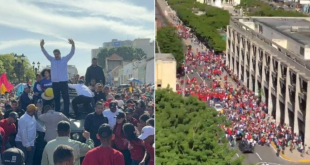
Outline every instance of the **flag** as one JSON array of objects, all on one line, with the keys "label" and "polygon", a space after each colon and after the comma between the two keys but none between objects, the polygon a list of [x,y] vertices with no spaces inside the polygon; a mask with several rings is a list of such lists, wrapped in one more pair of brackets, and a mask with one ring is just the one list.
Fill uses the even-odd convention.
[{"label": "flag", "polygon": [[3,84],[5,87],[7,91],[11,91],[14,87],[8,80],[6,74],[7,73],[3,73],[0,77],[0,84]]},{"label": "flag", "polygon": [[1,91],[0,93],[3,95],[6,94],[4,93],[8,91],[7,90],[4,84],[1,84],[0,92]]}]

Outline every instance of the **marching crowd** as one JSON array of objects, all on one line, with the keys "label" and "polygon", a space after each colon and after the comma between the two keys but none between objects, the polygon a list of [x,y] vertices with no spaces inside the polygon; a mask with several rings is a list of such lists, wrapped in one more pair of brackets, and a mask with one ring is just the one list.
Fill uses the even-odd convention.
[{"label": "marching crowd", "polygon": [[[42,158],[39,164],[44,165],[80,165],[123,165],[154,165],[154,89],[149,85],[137,85],[132,83],[130,86],[123,88],[116,88],[112,86],[105,86],[105,81],[102,68],[97,65],[97,60],[94,58],[91,65],[87,70],[85,77],[76,76],[69,81],[67,71],[67,63],[73,55],[75,50],[74,41],[69,38],[69,42],[72,46],[71,52],[66,56],[62,57],[58,49],[53,50],[54,57],[48,54],[44,48],[44,40],[41,41],[41,48],[43,53],[51,63],[51,69],[44,69],[41,74],[36,74],[36,81],[33,87],[27,83],[24,87],[24,91],[18,98],[14,97],[14,93],[7,93],[6,98],[1,100],[0,123],[0,140],[2,164],[33,165],[38,157],[34,156],[36,152],[36,146],[39,145],[37,139],[37,132],[44,132],[44,149],[41,154]],[[84,121],[83,141],[73,140],[71,132],[71,124],[79,119]],[[77,95],[72,101],[72,108],[75,114],[73,117],[69,112],[70,102],[69,93],[70,89],[75,90]],[[63,99],[63,108],[61,108],[60,95]],[[87,113],[86,117],[82,117],[81,113]]]},{"label": "marching crowd", "polygon": [[[186,74],[192,74],[199,72],[202,81],[198,84],[196,76],[191,79],[187,78],[179,78],[180,82],[177,86],[178,93],[187,96],[191,95],[196,97],[212,106],[220,104],[223,109],[219,111],[219,115],[225,115],[232,123],[229,127],[221,126],[225,131],[226,136],[232,143],[230,144],[234,145],[235,140],[240,138],[252,144],[268,145],[268,147],[272,141],[277,146],[278,152],[284,152],[285,147],[289,147],[291,152],[296,149],[303,155],[303,153],[308,153],[309,148],[305,148],[306,146],[303,142],[303,137],[293,133],[291,127],[285,124],[277,123],[276,122],[272,115],[269,115],[266,103],[262,102],[259,96],[249,89],[239,81],[237,77],[225,64],[226,54],[217,54],[213,51],[205,48],[207,51],[199,52],[197,48],[196,55],[189,45],[188,51],[185,55],[185,60],[183,65],[183,69]],[[192,37],[191,41],[193,45],[197,40],[190,32],[186,26],[179,25],[178,29],[181,29],[181,33],[187,33],[187,35],[183,35],[184,38]],[[208,85],[204,82],[212,82]],[[197,44],[201,46],[201,42]],[[227,80],[232,78],[232,81]]]}]

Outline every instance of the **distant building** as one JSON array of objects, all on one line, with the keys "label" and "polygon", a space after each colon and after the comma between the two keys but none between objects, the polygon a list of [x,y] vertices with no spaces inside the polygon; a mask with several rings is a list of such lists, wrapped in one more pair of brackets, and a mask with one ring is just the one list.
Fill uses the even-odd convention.
[{"label": "distant building", "polygon": [[154,79],[155,70],[154,67],[155,69],[154,61],[154,57],[152,57],[147,59],[146,60],[146,68],[145,83],[147,84],[152,83],[150,84],[154,84],[155,80]]},{"label": "distant building", "polygon": [[160,53],[156,53],[155,58],[155,88],[158,89],[165,88],[169,86],[174,91],[176,91],[176,61],[172,54],[164,53],[166,54]]},{"label": "distant building", "polygon": [[97,57],[97,56],[101,49],[107,48],[109,49],[117,47],[123,47],[121,46],[128,47],[139,48],[143,50],[146,53],[147,57],[148,58],[153,56],[154,58],[154,41],[150,42],[152,41],[148,38],[137,38],[139,39],[130,40],[126,40],[122,41],[115,39],[114,39],[110,42],[104,42],[102,47],[96,49],[92,49],[91,52],[91,58]]},{"label": "distant building", "polygon": [[106,58],[106,67],[105,69],[107,73],[108,71],[108,73],[114,69],[115,68],[119,66],[122,66],[123,64],[123,58],[116,54],[115,54],[111,55],[112,56]]}]

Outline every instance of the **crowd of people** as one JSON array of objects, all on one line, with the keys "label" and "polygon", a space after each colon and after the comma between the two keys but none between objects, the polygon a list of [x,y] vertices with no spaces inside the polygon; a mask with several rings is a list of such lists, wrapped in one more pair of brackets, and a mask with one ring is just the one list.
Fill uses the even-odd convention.
[{"label": "crowd of people", "polygon": [[[233,146],[236,139],[240,138],[252,144],[267,145],[269,146],[272,142],[277,146],[278,152],[284,152],[285,148],[289,146],[291,153],[295,149],[302,153],[308,153],[306,146],[303,142],[303,137],[293,132],[291,127],[278,121],[278,124],[272,115],[268,114],[268,109],[266,103],[255,93],[246,87],[238,78],[227,66],[225,62],[226,57],[225,53],[215,53],[214,51],[207,48],[199,51],[198,48],[194,50],[189,46],[188,51],[185,55],[185,60],[182,68],[187,75],[193,74],[197,72],[199,73],[199,77],[194,77],[190,80],[185,74],[185,77],[179,77],[179,83],[177,86],[177,92],[186,96],[192,95],[198,97],[201,101],[205,101],[211,106],[220,104],[223,109],[219,111],[219,115],[225,115],[232,123],[229,127],[221,126],[225,131],[227,138],[231,141]],[[196,37],[191,34],[188,27],[184,27],[181,21],[174,15],[174,21],[180,25],[177,26],[181,33],[185,33],[188,35],[181,36],[187,38],[192,35],[191,43],[199,45],[197,46],[203,48],[202,43],[197,42]],[[197,78],[202,79],[199,84]],[[210,82],[209,84],[204,82]]]},{"label": "crowd of people", "polygon": [[[44,165],[80,165],[100,165],[104,164],[111,165],[154,165],[154,88],[150,85],[139,85],[132,83],[127,87],[121,88],[105,85],[105,81],[104,74],[101,67],[97,65],[97,59],[92,59],[92,64],[87,70],[85,77],[81,76],[75,76],[70,81],[67,74],[67,62],[71,59],[74,54],[75,48],[73,40],[69,39],[69,43],[73,46],[68,56],[61,57],[60,51],[56,48],[53,52],[54,56],[49,55],[44,48],[44,40],[41,41],[41,48],[43,53],[51,63],[51,69],[44,69],[41,74],[37,74],[34,86],[25,83],[23,93],[18,97],[15,96],[14,91],[7,93],[1,101],[0,122],[0,142],[2,159],[1,164],[31,165],[35,164],[34,160],[39,158],[34,156],[37,151],[37,132],[44,132],[44,149],[41,154],[42,158],[39,164]],[[71,130],[72,121],[84,120],[83,140],[78,141],[72,139]],[[74,112],[73,117],[70,113],[70,102],[69,91],[74,89],[78,95],[72,99],[71,105]],[[63,106],[61,106],[60,96],[62,96]]]}]

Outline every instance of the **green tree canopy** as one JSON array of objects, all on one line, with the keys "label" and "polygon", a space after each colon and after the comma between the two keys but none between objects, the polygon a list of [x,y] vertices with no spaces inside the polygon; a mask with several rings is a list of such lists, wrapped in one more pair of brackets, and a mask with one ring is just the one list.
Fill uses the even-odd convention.
[{"label": "green tree canopy", "polygon": [[[1,54],[0,57],[0,74],[6,72],[8,80],[12,83],[18,83],[17,71],[18,73],[17,67],[15,67],[14,53],[10,53],[12,54]],[[20,70],[20,74],[23,75],[19,78],[25,82],[26,81],[26,77],[28,77],[29,80],[34,80],[35,76],[35,74],[31,65],[28,59],[26,58],[23,63],[23,65],[21,69]],[[19,58],[17,62],[21,62]]]},{"label": "green tree canopy", "polygon": [[131,61],[135,59],[140,59],[144,56],[146,56],[146,54],[143,50],[139,48],[127,47],[116,47],[114,48],[109,49],[107,48],[101,49],[97,56],[98,60],[98,65],[99,65],[104,68],[106,67],[105,65],[105,61],[107,57],[109,57],[114,54],[116,54],[123,58],[124,61]]},{"label": "green tree canopy", "polygon": [[[156,90],[156,96],[155,100],[156,106],[156,143],[156,164],[165,165],[217,165],[242,165],[243,156],[237,159],[233,158],[236,152],[228,148],[227,141],[226,139],[221,137],[224,133],[222,129],[217,125],[224,124],[229,125],[225,121],[225,117],[217,117],[217,113],[214,109],[206,107],[206,103],[200,101],[195,97],[184,98],[168,89]],[[222,138],[223,143],[219,144],[217,140]],[[220,136],[216,136],[217,133]]]},{"label": "green tree canopy", "polygon": [[[186,26],[190,27],[200,41],[205,42],[208,46],[216,51],[224,51],[226,48],[226,41],[224,41],[218,31],[218,29],[222,29],[222,28],[226,29],[226,27],[229,23],[230,15],[228,11],[215,7],[195,2],[197,0],[167,0],[171,6],[176,12],[178,16]],[[193,9],[200,11],[206,13],[202,15],[196,15]]]},{"label": "green tree canopy", "polygon": [[240,6],[239,4],[237,7],[237,8],[241,8],[248,10],[244,12],[247,14],[245,15],[252,16],[259,16],[276,17],[308,17],[308,16],[302,13],[295,11],[286,11],[282,9],[273,7],[264,2],[257,0],[241,0]]},{"label": "green tree canopy", "polygon": [[177,66],[180,66],[182,63],[184,59],[184,52],[182,40],[183,39],[179,38],[176,30],[174,27],[168,26],[170,27],[164,27],[160,28],[157,32],[157,36],[156,40],[158,43],[158,45],[160,48],[161,53],[172,53],[177,62]]}]

